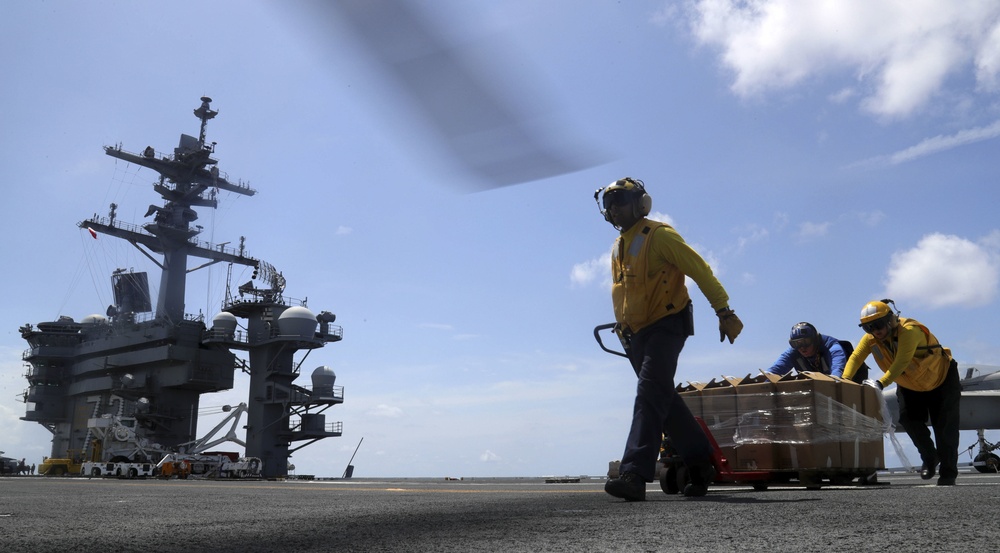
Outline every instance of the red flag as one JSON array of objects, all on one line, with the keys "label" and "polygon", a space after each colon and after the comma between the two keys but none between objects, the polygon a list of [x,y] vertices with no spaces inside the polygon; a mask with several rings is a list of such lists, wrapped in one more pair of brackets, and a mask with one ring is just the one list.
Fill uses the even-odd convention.
[{"label": "red flag", "polygon": [[89,227],[87,227],[87,229],[94,239],[97,239],[97,232],[93,229]]}]

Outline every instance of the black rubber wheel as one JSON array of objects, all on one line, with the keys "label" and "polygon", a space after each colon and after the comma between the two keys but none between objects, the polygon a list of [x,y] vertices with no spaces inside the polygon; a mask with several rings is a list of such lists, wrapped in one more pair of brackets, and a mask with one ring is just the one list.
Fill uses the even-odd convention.
[{"label": "black rubber wheel", "polygon": [[986,464],[974,468],[981,473],[995,473],[1000,472],[1000,457],[994,454],[985,452],[981,452],[974,458],[975,462],[982,462]]},{"label": "black rubber wheel", "polygon": [[822,480],[819,475],[813,472],[799,472],[799,482],[809,490],[818,490],[822,488]]},{"label": "black rubber wheel", "polygon": [[767,483],[760,482],[756,482],[752,484],[752,486],[755,491],[765,491],[769,488]]},{"label": "black rubber wheel", "polygon": [[674,495],[680,492],[680,489],[678,483],[678,472],[675,467],[671,466],[661,472],[660,485],[663,492],[669,495]]},{"label": "black rubber wheel", "polygon": [[830,479],[832,485],[843,486],[850,485],[853,480],[853,476],[841,474],[832,476]]}]

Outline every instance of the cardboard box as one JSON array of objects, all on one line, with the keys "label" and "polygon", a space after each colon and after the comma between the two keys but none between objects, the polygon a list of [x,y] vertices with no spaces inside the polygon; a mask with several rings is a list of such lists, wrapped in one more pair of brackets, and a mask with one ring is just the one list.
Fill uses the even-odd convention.
[{"label": "cardboard box", "polygon": [[719,380],[713,379],[702,388],[701,393],[702,417],[708,427],[720,450],[723,457],[732,465],[736,459],[735,444],[734,440],[737,426],[737,394],[735,388],[740,379],[729,377],[723,377]]},{"label": "cardboard box", "polygon": [[836,379],[813,371],[784,376],[775,383],[777,395],[776,422],[781,428],[776,440],[777,463],[780,468],[795,470],[822,470],[842,467],[839,437],[841,430],[837,425],[836,414],[838,410]]},{"label": "cardboard box", "polygon": [[[859,446],[862,469],[884,469],[884,439],[880,433],[877,438],[873,435],[868,439],[862,439]],[[863,414],[873,420],[880,429],[884,423],[881,410],[881,403],[878,396],[878,391],[868,386],[859,386],[862,394],[862,400]]]},{"label": "cardboard box", "polygon": [[839,402],[844,405],[842,421],[844,428],[844,432],[841,439],[841,461],[842,467],[850,469],[858,469],[864,466],[861,443],[864,437],[865,422],[866,418],[863,411],[861,386],[854,382],[835,377],[837,381],[837,397]]},{"label": "cardboard box", "polygon": [[702,402],[701,390],[705,385],[704,383],[694,382],[690,382],[686,385],[676,385],[676,390],[691,412],[694,417],[702,417]]},{"label": "cardboard box", "polygon": [[731,461],[731,467],[735,470],[768,470],[777,468],[775,436],[778,429],[775,420],[777,401],[775,382],[779,377],[775,375],[762,374],[755,377],[747,376],[736,384],[737,402],[737,424],[735,442],[735,461]]}]

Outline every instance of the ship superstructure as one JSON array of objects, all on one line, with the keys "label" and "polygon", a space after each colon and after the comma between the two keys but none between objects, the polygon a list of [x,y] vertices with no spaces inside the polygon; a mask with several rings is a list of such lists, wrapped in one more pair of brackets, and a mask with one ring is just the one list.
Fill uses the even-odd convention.
[{"label": "ship superstructure", "polygon": [[[138,154],[123,150],[120,145],[104,147],[109,156],[156,171],[160,176],[152,187],[163,199],[162,206],[151,206],[145,215],[153,220],[140,226],[117,221],[115,203],[106,217],[95,216],[78,224],[96,236],[102,234],[128,241],[160,268],[159,290],[154,309],[146,273],[120,270],[111,276],[115,303],[102,315],[91,315],[77,321],[69,317],[19,328],[29,347],[23,356],[28,366],[25,421],[39,422],[53,433],[52,457],[91,460],[95,455],[94,420],[125,416],[136,420],[135,439],[143,443],[144,456],[161,456],[196,442],[200,394],[232,389],[236,370],[250,374],[250,396],[247,400],[246,456],[262,459],[264,477],[286,477],[289,454],[317,440],[342,435],[341,423],[326,423],[323,411],[343,401],[343,388],[335,385],[334,371],[322,366],[312,372],[312,386],[295,385],[303,360],[293,360],[297,351],[315,349],[342,339],[342,330],[328,311],[315,315],[301,302],[297,306],[284,296],[285,277],[267,262],[247,256],[242,236],[237,249],[198,241],[197,208],[216,208],[219,190],[252,197],[256,192],[243,182],[231,182],[212,157],[216,143],[206,143],[206,124],[219,113],[210,108],[211,99],[205,96],[194,113],[202,123],[198,138],[183,134],[172,155],[161,155],[150,146]],[[184,314],[187,273],[221,262],[253,268],[254,279],[230,293],[210,329],[201,318]],[[201,265],[188,269],[189,257],[204,260]],[[238,358],[234,350],[248,353],[248,360]]]}]

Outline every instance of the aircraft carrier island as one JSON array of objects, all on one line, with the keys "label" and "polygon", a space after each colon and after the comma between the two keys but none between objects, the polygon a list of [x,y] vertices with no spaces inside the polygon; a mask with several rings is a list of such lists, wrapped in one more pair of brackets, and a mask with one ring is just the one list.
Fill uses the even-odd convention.
[{"label": "aircraft carrier island", "polygon": [[[78,224],[96,238],[100,235],[128,241],[161,269],[155,307],[146,273],[118,269],[111,276],[114,303],[100,314],[25,325],[19,329],[29,347],[24,353],[28,386],[22,397],[27,406],[22,420],[40,423],[52,433],[51,455],[41,467],[48,474],[138,471],[151,464],[182,475],[195,474],[282,478],[288,475],[288,458],[294,451],[324,438],[342,436],[342,423],[327,423],[324,411],[344,401],[343,387],[335,385],[335,373],[324,365],[313,370],[309,386],[295,383],[309,351],[343,339],[342,328],[333,324],[335,316],[328,311],[314,312],[284,295],[285,276],[269,263],[246,255],[243,236],[237,248],[200,242],[197,208],[216,209],[220,190],[250,197],[256,192],[243,182],[231,182],[212,157],[216,143],[206,143],[206,124],[217,115],[206,96],[194,113],[201,123],[198,138],[183,134],[172,154],[161,154],[150,147],[133,154],[117,146],[104,147],[107,155],[160,173],[152,188],[162,197],[162,206],[151,205],[145,216],[151,221],[138,225],[117,221],[115,203],[106,216],[94,216]],[[249,398],[234,411],[233,427],[223,440],[197,438],[200,395],[233,388],[235,372],[249,373]],[[217,263],[229,264],[224,303],[211,321],[184,313],[187,274]],[[242,457],[213,455],[209,450],[225,440],[246,447]],[[250,280],[231,289],[234,265],[253,274]],[[235,427],[244,412],[247,418],[245,442],[234,435]],[[304,355],[297,363],[294,355],[304,349]],[[202,262],[189,268],[190,259]]]}]

